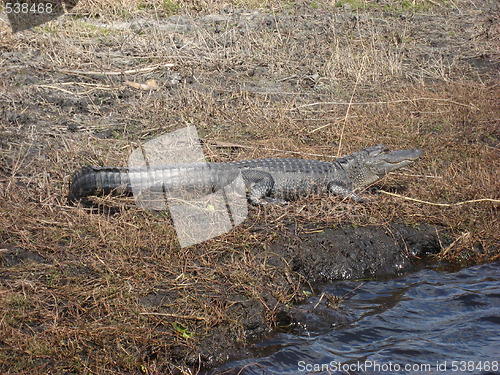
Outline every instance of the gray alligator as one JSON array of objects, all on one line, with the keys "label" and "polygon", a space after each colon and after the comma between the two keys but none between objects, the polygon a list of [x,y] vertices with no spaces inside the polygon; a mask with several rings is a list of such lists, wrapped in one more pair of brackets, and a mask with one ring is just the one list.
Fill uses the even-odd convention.
[{"label": "gray alligator", "polygon": [[196,163],[143,167],[120,168],[114,167],[85,167],[75,172],[72,178],[69,196],[70,201],[79,200],[90,195],[115,193],[119,194],[132,193],[132,187],[141,187],[145,189],[172,192],[183,190],[195,190],[210,193],[217,191],[232,183],[239,175],[243,178],[249,203],[256,205],[286,202],[311,193],[329,193],[351,198],[357,201],[361,200],[357,193],[371,185],[390,172],[409,165],[422,155],[421,149],[391,151],[382,145],[376,145],[330,162],[290,158],[273,158],[215,163]]}]

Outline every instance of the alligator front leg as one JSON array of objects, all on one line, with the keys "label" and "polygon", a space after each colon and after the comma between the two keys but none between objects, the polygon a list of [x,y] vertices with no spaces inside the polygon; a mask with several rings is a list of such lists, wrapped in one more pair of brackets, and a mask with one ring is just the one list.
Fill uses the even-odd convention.
[{"label": "alligator front leg", "polygon": [[247,189],[248,193],[249,193],[248,198],[249,202],[253,205],[265,205],[271,203],[286,203],[285,201],[277,199],[270,197],[270,195],[274,186],[274,180],[270,173],[264,171],[258,170],[254,170],[251,169],[247,170],[243,170],[241,173]]},{"label": "alligator front leg", "polygon": [[344,184],[340,182],[334,181],[332,181],[328,183],[328,190],[331,194],[338,195],[348,198],[350,198],[357,202],[363,203],[362,202],[366,201],[362,198],[351,189]]}]

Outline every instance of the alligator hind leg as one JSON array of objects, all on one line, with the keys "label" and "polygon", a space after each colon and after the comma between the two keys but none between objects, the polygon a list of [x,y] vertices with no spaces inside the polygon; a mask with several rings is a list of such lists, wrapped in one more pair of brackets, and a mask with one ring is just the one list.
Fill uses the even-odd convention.
[{"label": "alligator hind leg", "polygon": [[256,170],[249,169],[249,170],[242,170],[242,176],[246,186],[249,194],[248,197],[249,202],[253,205],[263,205],[271,203],[284,203],[284,201],[280,200],[270,197],[270,195],[274,186],[274,180],[269,173],[264,171]]}]

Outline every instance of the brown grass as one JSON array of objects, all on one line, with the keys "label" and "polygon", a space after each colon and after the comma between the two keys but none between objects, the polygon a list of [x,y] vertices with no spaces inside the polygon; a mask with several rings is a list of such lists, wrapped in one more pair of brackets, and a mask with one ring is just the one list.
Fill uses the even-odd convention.
[{"label": "brown grass", "polygon": [[[203,347],[214,332],[240,344],[247,343],[246,316],[250,313],[257,324],[272,327],[280,308],[300,298],[308,283],[285,266],[280,268],[267,250],[287,223],[319,223],[323,225],[381,225],[395,221],[413,225],[429,223],[447,228],[452,245],[443,248],[442,259],[467,264],[498,259],[499,139],[498,83],[493,64],[498,61],[494,34],[485,19],[488,9],[470,1],[453,1],[467,19],[442,1],[419,1],[400,18],[401,2],[385,1],[395,15],[384,22],[379,8],[370,8],[368,2],[352,13],[325,2],[303,3],[293,7],[287,2],[246,2],[191,1],[178,8],[159,1],[123,2],[81,1],[73,11],[89,18],[67,17],[12,36],[6,23],[0,20],[2,64],[0,90],[0,250],[4,265],[0,270],[0,370],[10,373],[195,373],[199,366],[197,354],[216,355]],[[190,124],[196,124],[209,159],[217,161],[273,156],[331,159],[339,152],[345,154],[379,142],[396,149],[419,147],[426,151],[422,159],[410,168],[387,177],[381,184],[384,190],[428,202],[451,204],[471,200],[492,200],[447,207],[425,204],[383,194],[375,195],[369,204],[359,204],[333,197],[311,197],[284,207],[251,208],[250,217],[233,231],[205,243],[180,250],[169,217],[139,210],[128,199],[100,197],[101,214],[67,204],[66,197],[71,172],[82,165],[125,165],[131,150],[153,137]],[[226,7],[246,6],[252,9],[223,15],[218,19],[203,16]],[[159,90],[145,91],[123,84],[126,80],[143,84],[153,78],[159,85]],[[172,13],[182,16],[175,21],[164,19]],[[417,23],[410,20],[416,11],[422,16]],[[432,47],[439,31],[441,47]]]}]

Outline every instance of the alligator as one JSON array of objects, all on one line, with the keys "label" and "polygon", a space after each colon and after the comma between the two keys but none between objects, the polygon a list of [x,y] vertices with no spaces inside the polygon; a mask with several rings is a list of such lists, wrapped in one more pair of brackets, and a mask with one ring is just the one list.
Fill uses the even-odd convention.
[{"label": "alligator", "polygon": [[103,194],[132,194],[132,187],[167,192],[187,190],[197,190],[207,194],[218,191],[230,184],[240,175],[243,179],[249,203],[256,205],[271,203],[284,203],[311,193],[329,193],[351,198],[356,201],[363,201],[358,193],[376,182],[388,173],[411,164],[422,155],[422,150],[418,149],[391,151],[383,145],[376,145],[330,162],[291,158],[272,158],[213,163],[208,162],[125,168],[115,167],[84,167],[74,173],[69,194],[69,201],[76,201],[92,195]]}]

